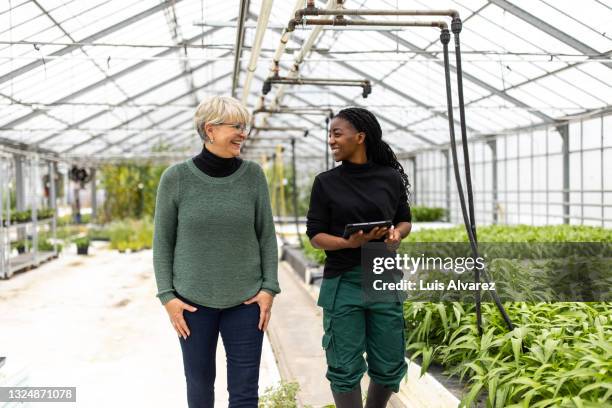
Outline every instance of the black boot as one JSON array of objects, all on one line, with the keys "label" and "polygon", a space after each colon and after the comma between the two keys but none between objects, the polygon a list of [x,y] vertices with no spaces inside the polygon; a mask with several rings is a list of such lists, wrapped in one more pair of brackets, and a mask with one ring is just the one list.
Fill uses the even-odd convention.
[{"label": "black boot", "polygon": [[361,387],[359,384],[356,388],[349,392],[339,393],[332,390],[332,393],[334,400],[336,408],[361,408],[363,407],[361,391]]},{"label": "black boot", "polygon": [[390,389],[378,384],[371,380],[369,384],[365,408],[385,408],[393,392],[394,391]]}]

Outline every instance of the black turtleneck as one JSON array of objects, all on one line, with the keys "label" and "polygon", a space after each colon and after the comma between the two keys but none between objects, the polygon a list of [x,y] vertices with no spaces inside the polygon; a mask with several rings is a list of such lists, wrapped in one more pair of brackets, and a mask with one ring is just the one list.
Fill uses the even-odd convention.
[{"label": "black turtleneck", "polygon": [[194,163],[199,170],[212,177],[225,177],[234,173],[240,166],[243,160],[237,157],[227,158],[223,158],[216,155],[211,152],[204,146],[200,154],[199,154],[192,159]]},{"label": "black turtleneck", "polygon": [[[307,220],[307,235],[311,239],[319,233],[326,233],[341,237],[346,224],[353,223],[392,220],[395,226],[400,222],[411,222],[411,216],[405,189],[399,172],[390,167],[370,162],[359,164],[343,161],[342,165],[317,175],[313,183]],[[357,248],[326,251],[327,257],[324,272],[324,278],[334,277],[359,265],[361,261],[361,249]]]}]

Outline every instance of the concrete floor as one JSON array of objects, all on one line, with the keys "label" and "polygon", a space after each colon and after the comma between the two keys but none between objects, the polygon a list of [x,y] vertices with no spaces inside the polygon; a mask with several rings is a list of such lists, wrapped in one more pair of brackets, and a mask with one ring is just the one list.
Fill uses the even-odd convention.
[{"label": "concrete floor", "polygon": [[[119,254],[96,245],[87,257],[75,256],[75,248],[68,248],[60,258],[33,270],[15,275],[10,280],[0,281],[0,356],[7,356],[6,366],[0,370],[0,385],[6,382],[6,373],[21,371],[27,374],[26,386],[77,386],[77,403],[63,404],[54,402],[53,407],[67,406],[92,407],[186,407],[185,385],[179,341],[170,324],[166,312],[155,296],[156,290],[153,273],[151,250],[130,254]],[[269,343],[266,336],[261,369],[260,394],[265,388],[277,384],[280,378]],[[217,354],[216,407],[227,407],[225,356],[221,345]]]}]

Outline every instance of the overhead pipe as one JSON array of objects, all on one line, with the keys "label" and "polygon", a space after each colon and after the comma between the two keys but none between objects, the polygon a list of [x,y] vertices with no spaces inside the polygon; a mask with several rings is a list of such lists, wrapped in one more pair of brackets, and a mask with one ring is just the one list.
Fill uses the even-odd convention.
[{"label": "overhead pipe", "polygon": [[362,88],[362,97],[365,98],[371,93],[372,89],[371,84],[369,80],[334,79],[318,78],[307,78],[299,77],[301,78],[280,77],[276,76],[267,78],[263,83],[262,92],[266,96],[271,90],[272,84],[274,83],[290,85],[320,85],[341,86],[358,86]]},{"label": "overhead pipe", "polygon": [[240,71],[240,61],[241,57],[244,38],[245,30],[245,24],[249,8],[250,0],[241,0],[239,18],[237,29],[236,38],[234,64],[231,94],[232,92],[232,97],[236,97],[236,92],[238,84],[238,79]]},{"label": "overhead pipe", "polygon": [[257,67],[257,62],[262,48],[263,40],[268,24],[273,2],[273,0],[263,0],[258,18],[258,22],[254,42],[251,50],[251,54],[247,70],[247,74],[243,88],[242,103],[246,105],[250,91],[251,83]]},{"label": "overhead pipe", "polygon": [[[297,77],[299,70],[299,65],[303,62],[305,57],[311,50],[318,37],[323,29],[323,27],[319,26],[314,29],[304,43],[302,47],[294,58],[292,67],[287,76],[293,78]],[[273,63],[270,72],[270,76],[275,74],[278,70],[280,62],[280,58],[282,54],[281,49],[283,38],[281,38],[281,45],[275,54]],[[271,108],[276,108],[283,98],[284,86],[282,85],[278,89],[274,99],[272,100]],[[329,0],[324,7],[327,9],[341,6],[344,0]],[[290,35],[291,32],[284,30],[282,35]],[[302,1],[297,1],[298,8],[302,3]],[[263,99],[262,99],[258,107],[263,106]]]},{"label": "overhead pipe", "polygon": [[348,20],[340,16],[338,16],[333,19],[308,19],[298,20],[294,19],[290,20],[287,29],[289,31],[294,31],[297,25],[308,25],[323,26],[327,25],[336,26],[391,26],[414,27],[436,27],[442,29],[449,27],[444,21],[396,21],[374,20]]},{"label": "overhead pipe", "polygon": [[[457,64],[456,68],[459,102],[460,122],[464,159],[464,164],[468,201],[467,206],[464,194],[460,175],[457,155],[453,115],[452,96],[448,47],[450,40],[450,33],[446,23],[437,21],[429,22],[422,21],[416,22],[384,22],[385,25],[394,25],[436,27],[441,31],[440,37],[443,47],[449,128],[453,166],[461,207],[462,215],[473,255],[476,260],[479,256],[477,241],[468,146],[466,131],[465,107],[463,95],[463,86],[461,64],[459,35],[462,27],[462,23],[458,12],[454,10],[398,10],[394,11],[372,10],[319,10],[314,5],[314,0],[308,0],[307,7],[296,12],[296,18],[289,21],[288,30],[294,29],[298,24],[315,25],[319,28],[325,25],[347,25],[343,15],[354,15],[425,16],[448,16],[452,18],[451,27],[455,41],[455,49]],[[496,291],[490,291],[492,297],[506,324],[511,331],[514,327]],[[482,322],[480,289],[475,294],[476,315],[478,332],[482,336]],[[485,281],[490,281],[485,268],[476,268],[475,273],[475,281],[480,282],[481,275]],[[335,19],[303,20],[305,15],[335,15]],[[359,25],[366,25],[370,23],[377,25],[384,23],[377,21],[359,21]]]}]

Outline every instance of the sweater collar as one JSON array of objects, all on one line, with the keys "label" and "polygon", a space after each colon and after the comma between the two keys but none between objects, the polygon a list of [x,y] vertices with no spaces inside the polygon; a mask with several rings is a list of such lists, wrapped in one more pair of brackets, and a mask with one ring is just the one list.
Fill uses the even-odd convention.
[{"label": "sweater collar", "polygon": [[218,156],[208,150],[204,144],[201,152],[193,158],[194,164],[203,172],[213,176],[225,176],[230,174],[238,168],[241,160],[235,157],[225,158]]},{"label": "sweater collar", "polygon": [[371,169],[374,165],[374,163],[370,161],[366,162],[367,163],[359,164],[353,163],[347,160],[343,160],[342,163],[342,168],[346,171],[352,173],[360,173],[365,172]]}]

